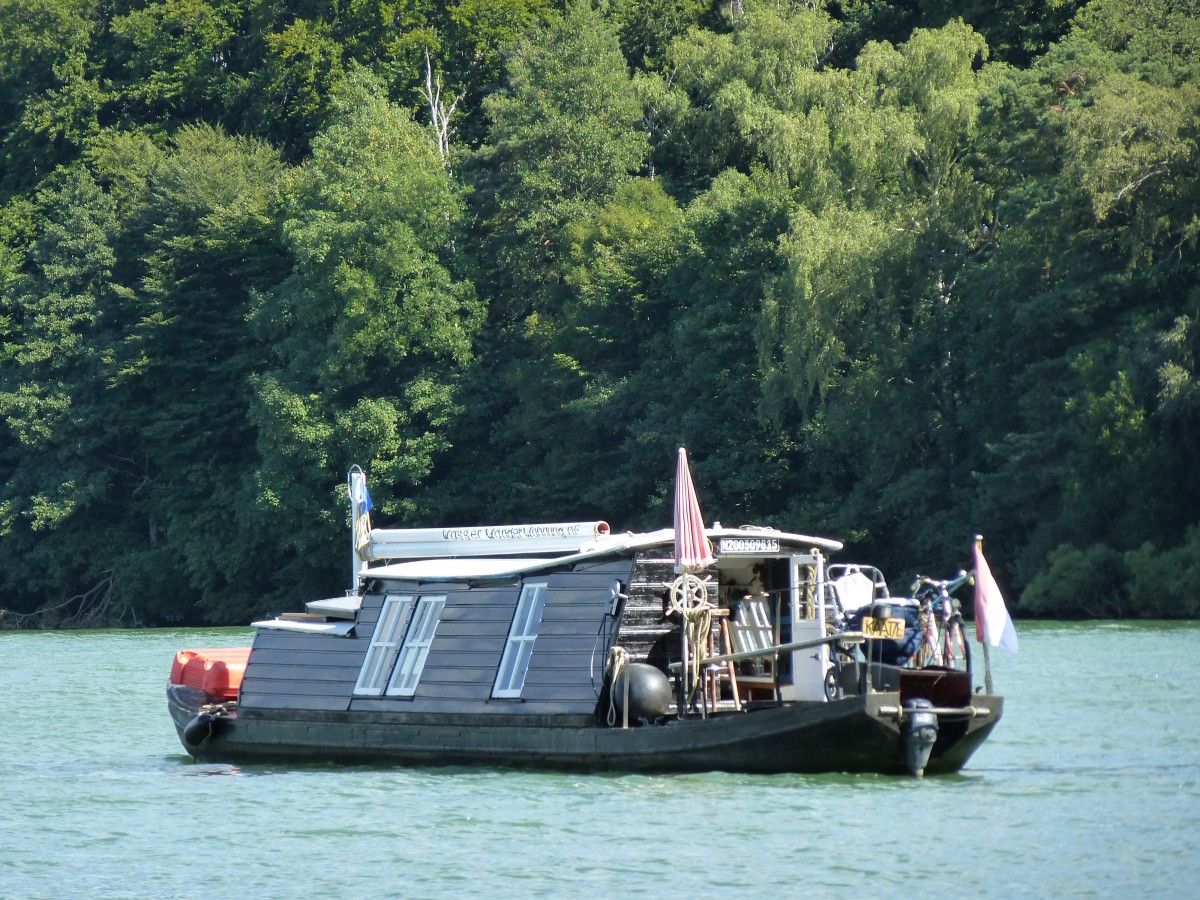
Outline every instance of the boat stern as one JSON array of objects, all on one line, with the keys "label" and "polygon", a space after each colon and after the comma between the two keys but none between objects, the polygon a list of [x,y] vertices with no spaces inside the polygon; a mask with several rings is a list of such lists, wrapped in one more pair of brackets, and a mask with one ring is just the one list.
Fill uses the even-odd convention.
[{"label": "boat stern", "polygon": [[221,732],[225,722],[236,716],[237,700],[251,648],[218,648],[179,651],[174,658],[167,690],[168,709],[182,745],[190,755],[197,756],[202,745]]}]

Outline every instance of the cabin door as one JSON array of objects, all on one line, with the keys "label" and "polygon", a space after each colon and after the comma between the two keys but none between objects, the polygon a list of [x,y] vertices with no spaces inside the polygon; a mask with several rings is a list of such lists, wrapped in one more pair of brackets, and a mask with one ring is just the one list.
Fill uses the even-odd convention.
[{"label": "cabin door", "polygon": [[[824,638],[825,629],[817,587],[822,573],[823,560],[820,554],[791,555],[789,566],[791,641],[798,642]],[[805,700],[820,701],[825,699],[824,681],[828,662],[828,646],[820,645],[791,652],[792,684],[780,684],[781,698],[785,700]]]}]

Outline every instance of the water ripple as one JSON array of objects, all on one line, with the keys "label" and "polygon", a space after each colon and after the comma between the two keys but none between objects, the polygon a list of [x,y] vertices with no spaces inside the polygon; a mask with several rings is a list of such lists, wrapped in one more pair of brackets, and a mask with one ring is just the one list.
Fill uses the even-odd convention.
[{"label": "water ripple", "polygon": [[[1200,678],[1195,653],[1200,624],[1022,624],[1021,654],[992,658],[997,683],[1006,693],[1006,717],[963,774],[920,780],[869,775],[579,775],[462,768],[415,770],[376,767],[212,765],[182,755],[164,706],[163,685],[171,657],[178,646],[245,644],[243,630],[105,632],[67,635],[0,633],[0,678],[10,696],[38,698],[9,711],[0,730],[0,835],[0,895],[18,898],[169,898],[253,896],[256,900],[310,896],[393,898],[480,897],[811,895],[816,897],[946,895],[993,897],[1191,897],[1200,878],[1200,712],[1182,700]],[[111,712],[98,730],[97,708]],[[1131,671],[1112,659],[1139,661]]]}]

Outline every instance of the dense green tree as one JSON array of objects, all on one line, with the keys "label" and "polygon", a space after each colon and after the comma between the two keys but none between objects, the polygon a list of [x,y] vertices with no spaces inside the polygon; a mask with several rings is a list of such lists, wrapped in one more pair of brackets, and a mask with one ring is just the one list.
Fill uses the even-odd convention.
[{"label": "dense green tree", "polygon": [[849,65],[868,42],[881,40],[903,44],[917,28],[937,29],[955,20],[963,21],[984,37],[995,58],[1024,67],[1028,65],[1064,34],[1076,12],[1087,5],[1087,0],[1014,0],[1004,3],[994,3],[983,0],[840,0],[835,4],[828,4],[845,23],[837,55],[838,63]]},{"label": "dense green tree", "polygon": [[668,48],[673,40],[704,24],[711,29],[719,29],[724,24],[717,13],[718,5],[704,0],[615,0],[611,4],[611,14],[617,24],[621,47],[630,66],[656,72],[665,66]]},{"label": "dense green tree", "polygon": [[[276,153],[258,141],[230,137],[207,125],[182,129],[149,175],[144,203],[130,227],[144,242],[138,254],[147,266],[137,297],[138,320],[124,342],[118,385],[128,384],[137,397],[136,418],[129,426],[139,435],[147,480],[146,503],[152,517],[151,533],[159,533],[190,598],[209,617],[233,620],[248,614],[247,594],[268,600],[267,575],[256,562],[273,544],[262,531],[256,504],[256,432],[246,414],[251,402],[250,375],[261,366],[263,350],[245,327],[252,289],[276,283],[291,263],[280,245],[273,203],[284,169]],[[119,155],[109,165],[121,164]]]},{"label": "dense green tree", "polygon": [[[1009,75],[997,85],[996,101],[1002,135],[992,141],[994,158],[1006,161],[1001,219],[1007,225],[995,259],[979,271],[973,286],[1004,311],[979,323],[977,345],[997,362],[992,374],[977,373],[976,383],[991,402],[974,414],[981,429],[989,427],[983,412],[991,408],[994,458],[982,466],[980,504],[1013,537],[1012,570],[1017,584],[1030,584],[1030,609],[1061,614],[1131,611],[1130,596],[1149,592],[1137,586],[1156,551],[1168,559],[1195,521],[1197,486],[1189,460],[1194,444],[1177,427],[1189,419],[1188,385],[1195,376],[1188,335],[1195,308],[1196,259],[1195,104],[1195,4],[1153,3],[1136,8],[1098,2],[1079,18],[1071,35],[1028,72]],[[1069,576],[1077,559],[1107,559],[1106,601],[1085,601]],[[1140,561],[1136,575],[1120,561],[1136,551]]]},{"label": "dense green tree", "polygon": [[385,81],[393,98],[402,105],[417,108],[420,100],[417,90],[425,74],[425,52],[440,60],[445,26],[442,5],[428,0],[356,0],[335,4],[312,2],[280,4],[266,0],[250,0],[244,39],[244,88],[231,104],[228,121],[281,146],[288,161],[299,162],[309,155],[311,139],[328,123],[339,83],[352,63],[367,67]]},{"label": "dense green tree", "polygon": [[794,436],[761,413],[762,381],[755,337],[769,288],[786,264],[778,246],[789,225],[789,192],[781,182],[758,171],[749,177],[729,170],[687,206],[678,241],[677,260],[663,291],[670,305],[664,330],[647,333],[645,360],[630,382],[630,394],[643,399],[631,427],[636,464],[655,478],[647,525],[669,522],[673,474],[668,467],[677,446],[688,447],[696,480],[704,486],[704,512],[709,519],[735,524],[767,520],[779,524],[793,487],[801,480]]},{"label": "dense green tree", "polygon": [[566,248],[565,227],[611,197],[619,186],[641,167],[648,147],[640,126],[642,114],[612,28],[589,3],[579,0],[551,24],[531,32],[518,43],[508,64],[509,88],[489,96],[485,108],[493,124],[475,170],[481,177],[480,191],[490,191],[489,225],[499,238],[484,245],[494,256],[491,266],[511,272],[498,286],[502,289],[515,278],[522,294],[539,283],[558,280],[561,274],[557,258]]},{"label": "dense green tree", "polygon": [[732,32],[693,31],[669,45],[667,75],[647,74],[641,85],[655,140],[655,166],[681,194],[705,189],[707,181],[728,167],[747,172],[754,163],[770,157],[776,170],[791,176],[794,184],[819,173],[827,151],[820,147],[827,129],[823,110],[813,101],[822,81],[818,72],[832,45],[837,25],[825,12],[805,5],[747,3]]},{"label": "dense green tree", "polygon": [[432,134],[386,100],[376,79],[360,71],[344,82],[331,123],[315,140],[313,156],[290,191],[283,226],[285,241],[296,261],[291,275],[260,296],[254,314],[255,331],[270,349],[270,364],[257,376],[253,419],[259,430],[259,492],[271,524],[294,561],[282,565],[290,580],[310,575],[328,586],[341,555],[329,553],[329,536],[345,522],[345,495],[335,490],[352,464],[360,464],[390,489],[379,493],[393,498],[386,508],[394,517],[412,510],[400,491],[421,483],[446,442],[445,431],[457,409],[456,384],[469,357],[481,314],[470,285],[455,276],[454,231],[461,204],[438,155]]},{"label": "dense green tree", "polygon": [[328,25],[299,18],[278,31],[264,34],[264,61],[254,74],[241,117],[247,130],[273,142],[282,148],[291,161],[300,162],[309,153],[309,141],[326,119],[331,95],[344,73],[344,56],[342,47],[333,36]]},{"label": "dense green tree", "polygon": [[[808,153],[789,152],[787,143],[763,145],[774,168],[796,183],[804,204],[793,210],[791,228],[780,244],[788,266],[771,287],[759,332],[760,367],[765,377],[764,411],[779,423],[808,418],[805,439],[813,474],[821,475],[822,525],[865,542],[863,547],[894,569],[889,547],[903,546],[938,565],[950,531],[970,528],[955,522],[967,498],[959,481],[965,442],[957,418],[964,367],[953,338],[966,298],[959,280],[987,239],[991,197],[969,165],[981,94],[976,64],[986,50],[978,34],[958,23],[935,31],[918,30],[905,45],[870,44],[852,73],[821,78],[799,109],[781,112],[812,145]],[[815,503],[812,495],[798,500],[797,516]],[[819,159],[811,176],[790,161],[809,166]]]},{"label": "dense green tree", "polygon": [[108,73],[118,85],[119,100],[127,115],[148,123],[219,114],[235,85],[238,73],[230,71],[227,57],[244,13],[245,0],[161,0],[133,6],[126,13],[112,16],[107,35],[113,50]]},{"label": "dense green tree", "polygon": [[10,325],[0,375],[0,411],[4,424],[5,485],[0,524],[6,551],[23,564],[5,567],[6,607],[28,613],[45,601],[54,606],[78,593],[88,610],[109,605],[116,584],[115,558],[131,535],[120,527],[121,514],[112,494],[131,489],[117,473],[124,449],[105,396],[112,371],[111,359],[130,291],[117,277],[118,213],[114,202],[83,168],[65,171],[40,191],[36,201],[41,220],[29,248],[23,274],[9,283],[3,311]]},{"label": "dense green tree", "polygon": [[656,482],[656,466],[646,466],[648,448],[641,446],[631,428],[650,400],[638,373],[671,350],[666,335],[673,306],[666,284],[677,263],[682,212],[657,182],[640,179],[624,183],[609,203],[569,227],[571,252],[565,266],[561,307],[530,315],[523,333],[528,357],[506,372],[506,382],[522,400],[503,421],[503,430],[490,438],[504,454],[503,477],[486,481],[482,498],[477,490],[466,495],[503,511],[504,515],[562,516],[563,484],[571,484],[571,516],[605,518],[625,526],[644,516],[645,498]]},{"label": "dense green tree", "polygon": [[[62,186],[39,196],[49,222],[29,247],[26,273],[13,281],[6,297],[16,335],[3,367],[4,389],[0,395],[9,434],[21,452],[6,481],[6,542],[26,549],[31,564],[47,553],[47,584],[67,586],[82,598],[70,614],[125,615],[149,622],[242,612],[256,530],[252,515],[254,495],[245,491],[255,441],[246,419],[249,371],[256,357],[244,325],[250,286],[280,264],[267,207],[280,164],[268,150],[206,128],[185,129],[165,152],[139,135],[116,136],[90,152],[90,165],[63,173]],[[25,572],[12,592],[25,612],[65,600]]]},{"label": "dense green tree", "polygon": [[535,28],[548,26],[560,4],[549,0],[460,0],[444,5],[448,23],[443,30],[445,37],[434,59],[444,73],[446,89],[450,94],[463,97],[458,109],[454,128],[465,147],[477,147],[486,140],[488,124],[484,108],[484,99],[504,86],[506,56],[525,34]]},{"label": "dense green tree", "polygon": [[24,0],[2,0],[0,8],[0,192],[29,189],[61,163],[74,159],[87,139],[100,129],[100,112],[107,95],[89,64],[89,50],[97,25],[90,0],[50,0],[32,5]]},{"label": "dense green tree", "polygon": [[[485,108],[492,122],[486,144],[462,167],[463,177],[472,187],[476,216],[473,237],[476,280],[481,295],[488,298],[487,357],[473,376],[471,392],[481,427],[464,430],[454,439],[468,460],[485,451],[490,479],[469,478],[475,490],[488,493],[491,483],[501,486],[505,499],[490,505],[498,514],[548,515],[558,493],[548,475],[562,467],[548,464],[547,456],[564,457],[539,436],[558,432],[563,422],[556,408],[575,399],[574,379],[548,348],[555,344],[560,306],[571,290],[567,276],[574,227],[590,221],[642,167],[649,143],[641,128],[641,110],[613,28],[589,2],[577,2],[544,27],[534,29],[514,46],[508,62],[508,88],[489,97]],[[446,464],[464,478],[478,466],[455,455]]]},{"label": "dense green tree", "polygon": [[427,81],[440,88],[447,108],[455,106],[449,130],[464,147],[477,147],[487,129],[482,100],[500,86],[504,75],[504,54],[526,30],[545,23],[554,13],[551,0],[473,0],[445,3],[428,0],[355,0],[345,4],[311,3],[276,4],[270,0],[249,0],[246,30],[236,43],[238,71],[245,71],[244,89],[232,103],[227,121],[281,145],[286,158],[298,163],[308,155],[310,139],[328,122],[336,87],[352,63],[368,68],[382,80],[392,102],[412,110],[425,122],[430,115]]},{"label": "dense green tree", "polygon": [[966,564],[972,534],[985,533],[996,573],[1025,612],[1041,615],[1192,615],[1200,481],[1193,459],[1200,428],[1200,165],[1200,8],[1194,0],[1024,0],[1004,5],[933,0],[774,2],[484,0],[133,0],[0,0],[0,558],[6,608],[21,622],[244,621],[307,592],[344,586],[344,474],[350,463],[367,467],[383,517],[397,524],[606,517],[618,527],[658,526],[667,518],[675,447],[688,446],[707,517],[831,532],[896,577]]}]

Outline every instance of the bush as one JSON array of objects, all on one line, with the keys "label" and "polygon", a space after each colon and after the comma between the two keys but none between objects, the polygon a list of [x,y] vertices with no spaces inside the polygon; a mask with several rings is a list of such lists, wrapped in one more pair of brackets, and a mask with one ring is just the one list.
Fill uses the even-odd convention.
[{"label": "bush", "polygon": [[1129,575],[1125,558],[1117,551],[1103,544],[1094,544],[1084,550],[1065,543],[1049,554],[1049,568],[1034,578],[1021,597],[1020,607],[1025,613],[1056,618],[1073,618],[1084,617],[1115,618],[1133,614],[1134,606],[1128,592]]},{"label": "bush", "polygon": [[1130,575],[1130,593],[1134,616],[1157,618],[1200,617],[1200,591],[1196,588],[1200,581],[1200,527],[1193,527],[1187,530],[1183,544],[1161,552],[1149,541],[1135,551],[1127,553],[1125,559]]}]

